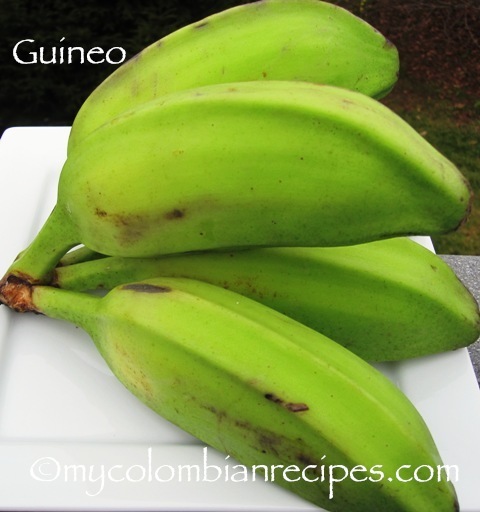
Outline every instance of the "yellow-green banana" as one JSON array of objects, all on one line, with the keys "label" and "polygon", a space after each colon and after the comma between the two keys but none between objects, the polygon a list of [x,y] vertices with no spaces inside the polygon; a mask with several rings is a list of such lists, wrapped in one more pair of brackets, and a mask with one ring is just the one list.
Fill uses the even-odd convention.
[{"label": "yellow-green banana", "polygon": [[[269,480],[330,511],[359,512],[451,512],[459,510],[454,488],[448,478],[431,434],[419,413],[401,391],[378,371],[343,347],[301,324],[257,302],[228,290],[200,281],[170,278],[150,280],[122,285],[102,297],[45,286],[32,287],[33,310],[72,322],[88,331],[113,372],[126,387],[153,410],[210,446],[233,457],[245,467],[260,466],[267,470]],[[265,479],[257,467],[257,479]]]},{"label": "yellow-green banana", "polygon": [[80,263],[89,262],[98,259],[106,257],[106,256],[102,254],[92,250],[84,246],[79,246],[68,252],[59,260],[58,266],[66,266],[75,265]]},{"label": "yellow-green banana", "polygon": [[228,9],[185,27],[152,44],[118,69],[93,91],[79,111],[73,124],[69,142],[69,151],[73,150],[86,135],[102,124],[124,111],[167,93],[217,83],[260,80],[299,80],[343,86],[376,97],[384,96],[396,83],[399,66],[397,50],[377,30],[347,11],[332,4],[315,0],[263,0]]},{"label": "yellow-green banana", "polygon": [[78,244],[111,256],[146,257],[197,250],[265,246],[339,246],[408,234],[426,235],[452,230],[466,217],[470,202],[470,188],[457,168],[392,111],[365,95],[340,88],[300,82],[270,81],[215,85],[171,94],[124,114],[92,133],[67,159],[61,173],[56,207],[35,239],[13,264],[2,281],[0,295],[10,305],[8,285],[18,278],[29,283],[48,282],[55,266],[68,249]]},{"label": "yellow-green banana", "polygon": [[56,268],[54,283],[62,288],[80,291],[101,288],[110,289],[122,284],[154,277],[183,277],[201,280],[235,291],[265,304],[311,327],[346,347],[361,357],[371,361],[387,361],[416,357],[464,347],[476,341],[480,335],[480,318],[476,301],[450,268],[441,258],[412,240],[405,238],[395,238],[353,246],[321,248],[264,248],[231,252],[203,252],[143,259],[133,258],[109,257]]}]

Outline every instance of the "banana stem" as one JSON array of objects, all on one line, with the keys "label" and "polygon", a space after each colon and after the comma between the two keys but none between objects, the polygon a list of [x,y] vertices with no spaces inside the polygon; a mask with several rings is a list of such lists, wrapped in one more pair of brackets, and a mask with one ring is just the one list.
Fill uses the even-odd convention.
[{"label": "banana stem", "polygon": [[105,289],[110,289],[122,283],[140,280],[156,276],[161,272],[158,258],[133,258],[111,257],[104,257],[99,259],[84,262],[66,266],[60,266],[55,269],[52,284],[61,288],[80,291],[86,290]]},{"label": "banana stem", "polygon": [[67,321],[81,328],[90,333],[95,323],[94,319],[96,318],[99,308],[99,303],[101,297],[86,293],[60,289],[50,286],[39,285],[32,287],[31,299],[32,312],[42,314],[51,318]]},{"label": "banana stem", "polygon": [[67,253],[59,262],[59,266],[67,266],[90,261],[106,257],[104,255],[92,250],[85,246],[81,246]]},{"label": "banana stem", "polygon": [[64,212],[56,206],[33,241],[17,258],[0,281],[0,302],[17,311],[30,311],[30,303],[31,287],[36,284],[46,284],[50,282],[53,275],[53,270],[58,262],[66,252],[77,244],[75,231]]}]

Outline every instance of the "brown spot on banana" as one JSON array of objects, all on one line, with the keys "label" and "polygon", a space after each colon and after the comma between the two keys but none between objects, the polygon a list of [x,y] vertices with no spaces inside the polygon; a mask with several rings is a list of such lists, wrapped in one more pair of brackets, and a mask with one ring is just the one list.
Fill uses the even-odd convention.
[{"label": "brown spot on banana", "polygon": [[105,217],[107,216],[107,212],[106,211],[99,208],[96,208],[95,211],[95,215],[99,217]]},{"label": "brown spot on banana", "polygon": [[154,285],[146,283],[130,283],[123,286],[122,287],[123,290],[129,290],[141,293],[167,293],[172,291],[171,287]]},{"label": "brown spot on banana", "polygon": [[169,220],[179,219],[184,217],[185,215],[185,210],[184,210],[176,208],[170,211],[165,214],[165,218]]},{"label": "brown spot on banana", "polygon": [[270,453],[279,456],[281,452],[282,444],[282,439],[277,435],[273,433],[259,432],[258,435],[258,442],[262,452],[265,453]]},{"label": "brown spot on banana", "polygon": [[287,403],[283,406],[288,410],[295,413],[299,412],[308,411],[309,409],[308,405],[307,405],[303,403]]},{"label": "brown spot on banana", "polygon": [[298,412],[308,411],[309,409],[308,405],[304,403],[300,403],[286,402],[282,399],[272,393],[267,393],[264,395],[267,400],[269,400],[280,405],[291,412],[297,413]]},{"label": "brown spot on banana", "polygon": [[275,402],[273,403],[278,403],[282,404],[284,402],[281,399],[272,393],[267,393],[264,395],[266,399]]}]

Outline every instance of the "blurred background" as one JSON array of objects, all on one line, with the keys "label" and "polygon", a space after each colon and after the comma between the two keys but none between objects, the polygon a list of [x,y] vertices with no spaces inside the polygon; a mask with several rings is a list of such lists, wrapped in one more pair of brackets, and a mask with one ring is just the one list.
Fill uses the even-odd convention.
[{"label": "blurred background", "polygon": [[[397,86],[383,102],[404,118],[443,154],[455,163],[469,180],[476,197],[469,220],[456,232],[433,239],[437,252],[443,254],[480,255],[480,0],[334,0],[330,1],[347,9],[369,22],[396,45],[400,53],[401,73]],[[249,1],[221,0],[122,0],[103,2],[88,0],[72,3],[56,0],[40,2],[29,0],[0,0],[0,29],[3,39],[0,51],[0,133],[12,126],[64,126],[71,125],[77,110],[88,95],[117,66],[108,64],[77,64],[21,65],[13,57],[13,47],[22,39],[34,39],[31,49],[76,46],[88,49],[98,46],[107,49],[120,46],[125,49],[128,59],[145,47],[176,29],[216,12]]]}]

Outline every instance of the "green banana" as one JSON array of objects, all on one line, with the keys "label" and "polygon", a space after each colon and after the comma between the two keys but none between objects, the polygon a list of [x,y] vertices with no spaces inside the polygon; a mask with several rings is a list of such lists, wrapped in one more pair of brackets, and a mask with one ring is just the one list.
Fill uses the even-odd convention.
[{"label": "green banana", "polygon": [[[128,389],[153,410],[210,446],[233,457],[247,468],[260,465],[275,476],[269,480],[330,511],[443,512],[459,510],[453,485],[444,471],[436,472],[443,464],[428,427],[407,397],[381,373],[346,349],[311,329],[257,302],[223,288],[195,280],[164,278],[121,285],[102,297],[45,286],[32,287],[31,309],[49,316],[69,321],[86,330],[115,375]],[[412,479],[407,483],[396,478]]]},{"label": "green banana", "polygon": [[234,7],[187,26],[150,45],[129,61],[121,66],[93,91],[79,111],[74,121],[67,149],[72,151],[86,135],[102,124],[123,112],[164,94],[209,84],[259,80],[299,80],[343,86],[378,98],[387,94],[397,80],[399,66],[398,51],[378,31],[346,10],[334,5],[316,0],[264,0]]},{"label": "green banana", "polygon": [[203,252],[143,259],[110,257],[56,268],[53,284],[62,288],[80,291],[102,288],[110,289],[125,283],[161,276],[192,278],[221,286],[261,302],[307,325],[348,348],[362,358],[372,361],[392,361],[432,354],[464,347],[476,341],[480,335],[480,318],[477,303],[449,266],[440,257],[408,238],[395,238],[353,246],[321,248],[264,248],[231,252]]},{"label": "green banana", "polygon": [[58,266],[67,266],[74,265],[85,262],[89,262],[98,259],[103,258],[106,256],[83,246],[78,246],[66,253],[59,261]]},{"label": "green banana", "polygon": [[70,248],[81,243],[91,250],[112,256],[146,257],[197,250],[266,246],[338,246],[409,234],[426,235],[452,230],[466,217],[470,203],[470,188],[458,169],[391,110],[365,95],[340,88],[307,83],[270,81],[217,85],[172,94],[126,113],[95,131],[67,159],[61,173],[56,207],[31,244],[12,265],[1,282],[0,293],[3,302],[15,308],[9,296],[16,294],[17,281],[29,284],[48,282],[55,266]]}]

